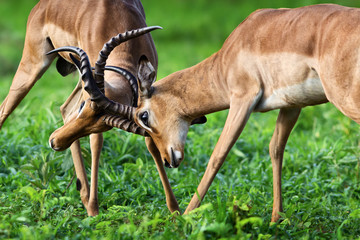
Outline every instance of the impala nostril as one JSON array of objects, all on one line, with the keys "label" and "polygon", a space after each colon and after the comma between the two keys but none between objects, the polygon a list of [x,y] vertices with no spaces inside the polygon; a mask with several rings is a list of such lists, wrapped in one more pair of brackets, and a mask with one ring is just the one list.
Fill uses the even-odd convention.
[{"label": "impala nostril", "polygon": [[173,168],[172,167],[168,162],[166,159],[164,159],[164,163],[165,167],[169,168]]},{"label": "impala nostril", "polygon": [[50,140],[49,144],[52,149],[54,149],[54,142],[53,144],[54,138]]},{"label": "impala nostril", "polygon": [[54,138],[50,140],[49,144],[52,149],[56,151],[60,151],[62,149],[58,147],[56,149],[54,142],[55,138]]},{"label": "impala nostril", "polygon": [[179,166],[182,159],[181,154],[179,151],[174,151],[171,147],[171,167],[177,168]]}]

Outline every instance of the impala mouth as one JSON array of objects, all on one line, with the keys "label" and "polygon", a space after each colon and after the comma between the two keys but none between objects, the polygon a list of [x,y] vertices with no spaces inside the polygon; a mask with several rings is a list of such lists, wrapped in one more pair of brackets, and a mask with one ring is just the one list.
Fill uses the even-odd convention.
[{"label": "impala mouth", "polygon": [[164,161],[164,166],[168,168],[172,168],[172,167],[165,158]]},{"label": "impala mouth", "polygon": [[58,147],[55,147],[54,144],[54,138],[50,140],[49,143],[50,147],[54,150],[57,151],[61,151],[62,149]]},{"label": "impala mouth", "polygon": [[170,165],[174,168],[180,167],[179,166],[182,159],[180,159],[182,158],[177,155],[179,155],[178,153],[180,152],[176,151],[175,153],[171,147],[171,163]]},{"label": "impala mouth", "polygon": [[182,160],[182,156],[181,152],[176,150],[174,152],[173,148],[170,148],[171,155],[170,157],[170,161],[168,161],[165,157],[163,161],[164,162],[164,166],[168,168],[178,168]]}]

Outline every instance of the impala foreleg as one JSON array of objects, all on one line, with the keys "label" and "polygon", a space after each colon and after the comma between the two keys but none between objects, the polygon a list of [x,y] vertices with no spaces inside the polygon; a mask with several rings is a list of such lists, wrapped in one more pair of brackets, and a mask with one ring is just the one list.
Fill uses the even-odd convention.
[{"label": "impala foreleg", "polygon": [[91,178],[90,191],[89,202],[87,210],[89,216],[94,216],[98,215],[99,211],[98,198],[98,176],[99,162],[102,148],[103,144],[103,135],[104,134],[101,133],[97,134],[91,134],[90,137],[91,155],[92,159],[91,170]]},{"label": "impala foreleg", "polygon": [[178,203],[174,195],[167,177],[161,157],[160,153],[152,139],[150,137],[146,137],[145,140],[147,147],[153,158],[156,164],[157,169],[165,192],[166,197],[166,201],[168,208],[172,213],[176,211],[180,213],[180,209],[178,205]]},{"label": "impala foreleg", "polygon": [[[77,189],[80,193],[81,200],[88,212],[88,215],[91,215],[88,210],[89,205],[90,189],[83,158],[81,153],[80,140],[75,140],[70,147],[71,152],[74,166],[77,178]],[[82,88],[80,80],[70,96],[60,108],[60,109],[64,122],[65,123],[71,119],[72,113],[77,111],[79,105],[80,105],[82,97]]]},{"label": "impala foreleg", "polygon": [[71,152],[75,169],[77,178],[76,186],[77,184],[77,189],[80,193],[80,196],[83,203],[86,209],[88,209],[89,196],[90,196],[89,184],[87,178],[86,171],[82,155],[81,154],[81,149],[79,140],[75,140],[70,147]]},{"label": "impala foreleg", "polygon": [[299,116],[301,109],[299,108],[295,108],[291,109],[281,109],[278,116],[274,133],[270,143],[269,150],[272,163],[273,173],[273,206],[272,217],[271,221],[274,222],[278,221],[280,217],[279,212],[283,211],[282,203],[281,188],[281,179],[283,156],[284,152],[287,141],[290,134]]},{"label": "impala foreleg", "polygon": [[184,214],[186,214],[198,207],[199,207],[201,202],[209,188],[212,182],[223,163],[228,153],[240,135],[253,109],[261,97],[262,93],[255,94],[253,96],[241,97],[233,97],[231,101],[230,108],[224,128],[212,154],[203,177],[197,189],[199,196],[196,194],[193,196]]}]

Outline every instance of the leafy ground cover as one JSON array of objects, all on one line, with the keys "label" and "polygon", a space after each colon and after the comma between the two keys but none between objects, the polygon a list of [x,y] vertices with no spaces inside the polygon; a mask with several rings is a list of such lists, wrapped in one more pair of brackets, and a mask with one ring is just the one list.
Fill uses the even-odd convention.
[{"label": "leafy ground cover", "polygon": [[[268,146],[275,124],[277,111],[262,114],[258,113],[252,115],[244,131],[229,155],[199,209],[186,216],[171,215],[166,206],[162,188],[154,163],[146,149],[143,139],[114,129],[104,134],[105,142],[100,165],[99,182],[100,214],[96,217],[87,217],[74,183],[74,172],[69,151],[53,152],[48,146],[48,136],[62,123],[58,108],[70,93],[77,80],[77,75],[62,79],[52,66],[7,121],[0,132],[0,238],[13,239],[221,239],[360,239],[360,175],[359,126],[341,114],[330,103],[304,109],[287,145],[283,170],[283,193],[285,210],[282,223],[270,224],[272,204],[272,172]],[[175,71],[195,64],[219,49],[228,35],[249,13],[258,8],[273,7],[294,7],[324,2],[311,0],[303,1],[257,1],[161,0],[155,1],[143,0],[149,25],[161,25],[165,29],[153,33],[159,56],[159,79]],[[185,160],[179,168],[166,170],[182,210],[186,208],[205,169],[209,157],[221,132],[226,115],[226,111],[209,115],[207,124],[191,128],[187,139]],[[0,5],[0,99],[5,98],[21,55],[27,16],[36,0],[1,0]],[[90,155],[87,138],[82,141],[82,150],[89,167]],[[357,1],[335,1],[350,6],[360,6]]]}]

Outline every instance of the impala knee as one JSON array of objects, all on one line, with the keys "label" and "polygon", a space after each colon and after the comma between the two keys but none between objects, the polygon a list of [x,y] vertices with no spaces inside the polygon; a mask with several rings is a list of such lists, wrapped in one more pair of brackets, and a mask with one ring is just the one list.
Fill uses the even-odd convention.
[{"label": "impala knee", "polygon": [[277,160],[281,160],[283,157],[284,151],[284,147],[274,144],[276,143],[271,142],[269,146],[269,153],[272,160],[272,161]]}]

